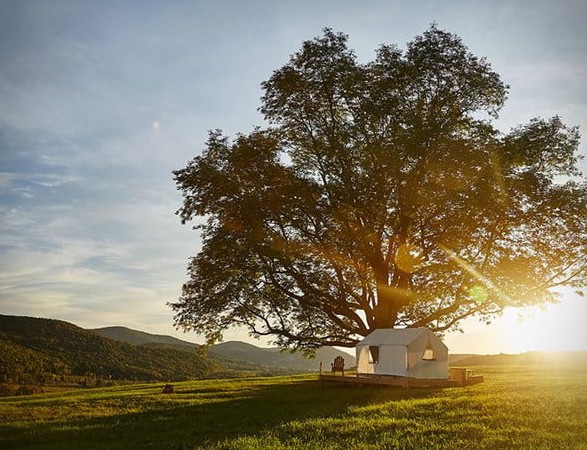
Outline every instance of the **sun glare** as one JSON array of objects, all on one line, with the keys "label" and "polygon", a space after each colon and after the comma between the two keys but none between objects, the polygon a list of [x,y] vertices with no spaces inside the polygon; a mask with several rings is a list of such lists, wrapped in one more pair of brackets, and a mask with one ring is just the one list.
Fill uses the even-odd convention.
[{"label": "sun glare", "polygon": [[585,316],[585,306],[577,301],[566,299],[560,304],[547,306],[543,308],[525,308],[521,311],[511,308],[505,311],[501,321],[511,342],[513,352],[518,353],[529,351],[557,351],[585,349],[585,335],[579,319]]},{"label": "sun glare", "polygon": [[[531,351],[587,351],[587,334],[584,330],[584,322],[587,317],[587,302],[570,293],[559,304],[537,307],[515,308],[505,308],[502,315],[491,324],[491,331],[472,328],[478,330],[468,335],[476,338],[478,347],[472,353],[521,353]],[[476,302],[486,301],[490,291],[497,295],[507,299],[507,294],[500,289],[452,251],[445,247],[441,247],[445,254],[467,272],[477,279],[478,283],[469,289],[469,297]],[[461,345],[456,338],[452,338],[458,348],[464,348],[470,345]],[[484,347],[486,351],[479,351],[479,347]]]},{"label": "sun glare", "polygon": [[587,314],[587,301],[569,293],[564,297],[559,304],[553,304],[545,307],[511,308],[506,308],[501,316],[493,320],[491,324],[487,325],[471,318],[463,323],[463,333],[449,333],[445,338],[445,342],[449,347],[452,353],[475,353],[479,354],[522,353],[530,351],[587,351],[587,336],[584,325]]},{"label": "sun glare", "polygon": [[511,346],[511,350],[515,353],[521,353],[529,351],[547,350],[552,349],[553,343],[548,321],[543,311],[528,311],[520,312],[510,309],[505,312],[502,320],[505,327],[510,338]]}]

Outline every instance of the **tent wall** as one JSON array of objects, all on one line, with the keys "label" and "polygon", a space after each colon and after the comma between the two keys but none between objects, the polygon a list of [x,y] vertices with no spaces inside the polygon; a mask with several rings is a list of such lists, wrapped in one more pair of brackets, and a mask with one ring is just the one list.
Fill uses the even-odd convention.
[{"label": "tent wall", "polygon": [[377,374],[382,374],[400,376],[407,376],[407,347],[403,345],[382,345],[380,348],[380,355],[379,364],[376,365],[375,372]]},{"label": "tent wall", "polygon": [[[408,352],[408,376],[421,379],[444,379],[448,378],[448,349],[431,331],[429,335],[423,334],[410,344]],[[429,344],[432,348],[436,359],[432,361],[427,361],[422,359],[424,352]]]},{"label": "tent wall", "polygon": [[[395,344],[390,337],[397,336],[400,340],[408,335],[397,332],[402,330],[393,330],[394,334],[385,335],[384,330],[378,330],[378,335],[371,335],[356,346],[357,374],[370,374],[400,376],[406,376],[423,379],[448,379],[448,350],[441,340],[430,331],[426,329],[417,329],[421,332],[413,332],[417,330],[411,329],[409,337],[409,342],[405,340],[399,344]],[[379,363],[370,362],[369,346],[379,346]],[[429,345],[433,348],[435,360],[428,361],[423,359],[424,352]]]},{"label": "tent wall", "polygon": [[377,374],[386,375],[407,376],[407,347],[404,345],[379,345],[379,363],[370,363],[369,345],[359,345],[356,350],[357,366],[357,372],[363,374]]}]

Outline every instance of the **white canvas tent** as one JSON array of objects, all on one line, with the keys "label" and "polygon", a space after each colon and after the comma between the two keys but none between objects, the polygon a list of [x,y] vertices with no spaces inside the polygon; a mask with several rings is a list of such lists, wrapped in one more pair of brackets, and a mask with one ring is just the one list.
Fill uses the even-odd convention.
[{"label": "white canvas tent", "polygon": [[448,379],[448,349],[440,339],[427,328],[410,328],[406,329],[377,329],[363,339],[356,347],[357,375],[389,375],[422,379]]}]

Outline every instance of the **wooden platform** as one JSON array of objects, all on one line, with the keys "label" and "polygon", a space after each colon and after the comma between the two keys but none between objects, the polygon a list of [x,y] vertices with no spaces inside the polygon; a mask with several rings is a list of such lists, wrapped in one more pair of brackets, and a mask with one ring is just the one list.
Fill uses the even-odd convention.
[{"label": "wooden platform", "polygon": [[484,381],[483,375],[474,375],[472,370],[462,367],[449,367],[449,378],[445,379],[420,379],[405,377],[386,375],[360,374],[344,376],[324,373],[320,373],[319,377],[321,384],[330,383],[336,383],[344,385],[356,385],[360,386],[371,385],[394,386],[409,388],[457,387],[458,386],[468,386],[480,383]]},{"label": "wooden platform", "polygon": [[457,381],[449,379],[419,379],[403,377],[366,375],[354,376],[347,376],[324,374],[323,372],[319,377],[321,384],[334,383],[345,385],[350,385],[365,386],[370,385],[393,386],[408,388],[420,388],[443,387],[455,387],[460,385]]}]

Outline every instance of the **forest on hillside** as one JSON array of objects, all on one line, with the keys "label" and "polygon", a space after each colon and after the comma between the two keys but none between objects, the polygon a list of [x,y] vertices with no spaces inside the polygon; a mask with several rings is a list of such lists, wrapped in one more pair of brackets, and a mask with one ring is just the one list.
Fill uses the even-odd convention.
[{"label": "forest on hillside", "polygon": [[0,316],[0,384],[33,384],[38,385],[60,383],[76,383],[86,386],[100,385],[118,380],[149,381],[175,381],[204,378],[223,375],[225,369],[214,361],[192,352],[174,348],[157,348],[153,346],[138,346],[112,340],[62,321],[24,317]]}]

